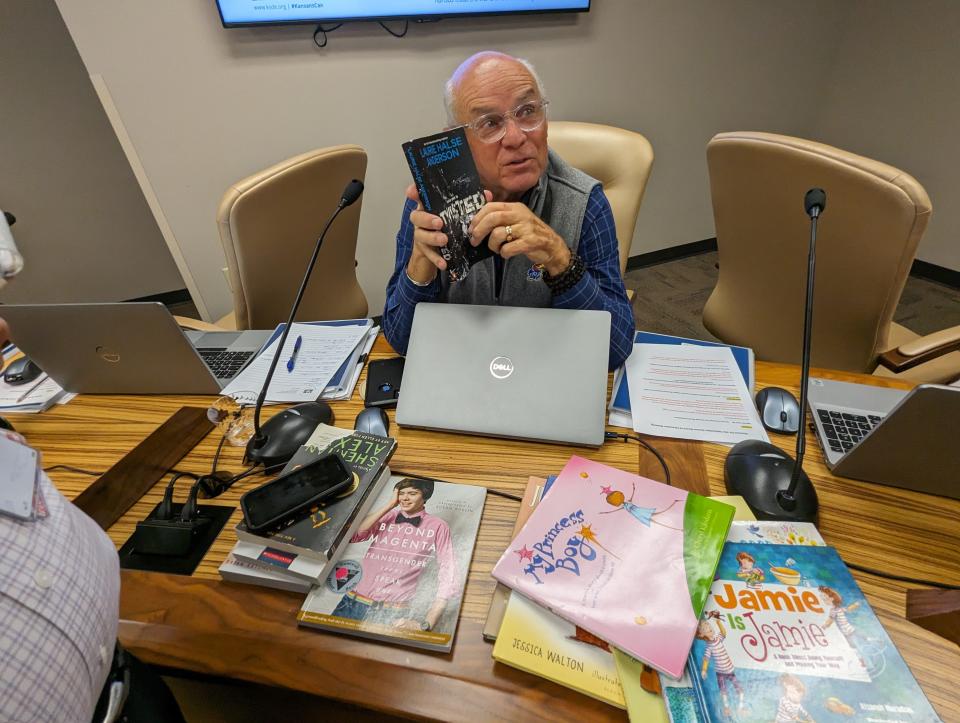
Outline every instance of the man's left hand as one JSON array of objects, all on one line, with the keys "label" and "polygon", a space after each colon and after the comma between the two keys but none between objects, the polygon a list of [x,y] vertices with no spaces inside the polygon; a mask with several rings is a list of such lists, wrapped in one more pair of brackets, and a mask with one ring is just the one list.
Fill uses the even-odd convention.
[{"label": "man's left hand", "polygon": [[523,204],[514,202],[492,202],[485,205],[474,217],[470,225],[471,243],[477,245],[489,234],[489,248],[495,253],[506,259],[519,255],[525,255],[535,264],[543,264],[546,271],[553,277],[562,273],[570,264],[571,252],[562,238],[548,225]]}]

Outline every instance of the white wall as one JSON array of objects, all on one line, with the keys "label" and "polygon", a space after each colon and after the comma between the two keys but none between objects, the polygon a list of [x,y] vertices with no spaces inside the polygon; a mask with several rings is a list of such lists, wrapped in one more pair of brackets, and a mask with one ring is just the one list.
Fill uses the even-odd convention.
[{"label": "white wall", "polygon": [[960,271],[960,80],[960,4],[954,0],[915,0],[908,2],[885,0],[859,0],[839,46],[839,55],[826,80],[824,97],[811,129],[810,137],[890,164],[911,174],[925,187],[932,200],[933,216],[918,251],[918,259]]},{"label": "white wall", "polygon": [[12,212],[19,218],[12,231],[25,260],[25,270],[0,293],[2,303],[46,303],[88,301],[118,301],[183,289],[184,285],[79,56],[53,0],[1,0],[0,5],[0,207]]},{"label": "white wall", "polygon": [[[707,140],[719,130],[758,129],[802,135],[813,124],[821,77],[830,74],[850,5],[829,0],[795,3],[742,0],[597,0],[587,15],[449,20],[411,27],[407,37],[395,40],[374,24],[354,24],[330,34],[328,47],[320,51],[311,42],[312,27],[293,27],[223,30],[213,0],[56,0],[90,73],[104,78],[212,317],[231,309],[214,219],[217,202],[228,184],[274,162],[310,148],[348,142],[363,144],[370,156],[358,251],[360,279],[374,314],[382,308],[385,282],[391,270],[403,189],[410,180],[399,147],[404,140],[438,130],[443,122],[441,84],[460,60],[478,49],[495,48],[530,58],[539,68],[552,103],[551,117],[611,123],[645,133],[658,155],[631,252],[635,254],[713,236],[704,151]],[[809,17],[820,17],[820,32],[809,32]]]}]

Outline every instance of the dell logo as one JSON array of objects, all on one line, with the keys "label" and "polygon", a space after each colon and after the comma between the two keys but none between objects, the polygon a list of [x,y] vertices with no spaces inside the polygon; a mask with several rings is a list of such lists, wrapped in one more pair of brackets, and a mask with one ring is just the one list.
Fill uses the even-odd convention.
[{"label": "dell logo", "polygon": [[507,357],[500,356],[495,358],[491,361],[489,369],[492,376],[497,379],[505,379],[513,373],[514,369],[512,361]]},{"label": "dell logo", "polygon": [[98,346],[95,350],[98,356],[104,360],[111,363],[118,363],[120,360],[120,354],[103,346]]}]

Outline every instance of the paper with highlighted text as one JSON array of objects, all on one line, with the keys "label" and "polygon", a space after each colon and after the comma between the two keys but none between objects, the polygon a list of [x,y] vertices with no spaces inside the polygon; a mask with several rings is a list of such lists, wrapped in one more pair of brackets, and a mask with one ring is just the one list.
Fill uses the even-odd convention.
[{"label": "paper with highlighted text", "polygon": [[633,430],[643,434],[733,445],[748,439],[769,441],[731,350],[725,347],[703,347],[691,345],[636,344],[625,365],[630,391]]}]

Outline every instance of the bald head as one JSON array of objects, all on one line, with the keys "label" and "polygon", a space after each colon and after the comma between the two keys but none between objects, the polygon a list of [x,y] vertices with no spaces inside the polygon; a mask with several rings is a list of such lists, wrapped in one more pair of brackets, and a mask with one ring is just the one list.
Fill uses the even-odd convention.
[{"label": "bald head", "polygon": [[464,112],[460,97],[460,90],[467,83],[483,86],[496,83],[498,77],[505,73],[518,73],[528,75],[540,98],[545,97],[544,88],[534,67],[529,61],[496,51],[481,51],[468,58],[460,64],[445,84],[444,93],[444,101],[449,125],[455,125],[465,122]]}]

